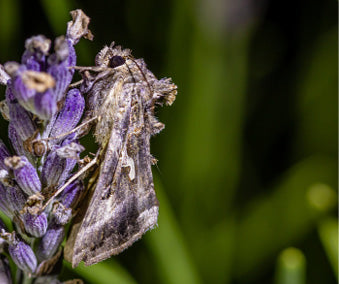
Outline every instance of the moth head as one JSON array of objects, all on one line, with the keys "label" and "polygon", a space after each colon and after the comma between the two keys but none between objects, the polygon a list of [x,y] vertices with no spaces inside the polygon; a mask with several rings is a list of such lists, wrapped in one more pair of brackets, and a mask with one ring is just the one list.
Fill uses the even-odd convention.
[{"label": "moth head", "polygon": [[122,49],[121,46],[114,46],[114,42],[112,42],[110,46],[105,46],[98,54],[95,59],[95,62],[96,66],[114,68],[120,66],[124,64],[127,58],[131,57],[131,50],[129,49]]}]

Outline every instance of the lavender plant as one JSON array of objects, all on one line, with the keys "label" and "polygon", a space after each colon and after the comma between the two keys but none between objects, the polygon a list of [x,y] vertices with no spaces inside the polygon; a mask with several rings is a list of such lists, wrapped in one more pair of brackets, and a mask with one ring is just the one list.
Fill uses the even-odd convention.
[{"label": "lavender plant", "polygon": [[[76,204],[84,187],[80,179],[70,183],[57,198],[44,209],[43,203],[59,188],[63,186],[81,161],[79,155],[83,148],[72,131],[80,121],[85,107],[84,98],[78,89],[69,87],[75,71],[69,67],[76,66],[76,56],[74,45],[83,37],[91,39],[91,34],[87,27],[90,20],[79,10],[71,12],[73,20],[68,23],[66,35],[56,38],[52,49],[50,40],[42,35],[34,36],[26,40],[25,49],[20,62],[8,62],[0,67],[0,83],[6,85],[6,99],[1,102],[1,114],[9,121],[8,134],[12,150],[7,148],[0,140],[0,210],[11,219],[14,230],[11,231],[0,221],[0,283],[61,283],[55,277],[45,275],[53,274],[56,263],[61,260],[61,244],[65,235],[65,226],[72,218],[72,209]],[[16,279],[12,279],[8,263],[10,257],[17,267]]]}]

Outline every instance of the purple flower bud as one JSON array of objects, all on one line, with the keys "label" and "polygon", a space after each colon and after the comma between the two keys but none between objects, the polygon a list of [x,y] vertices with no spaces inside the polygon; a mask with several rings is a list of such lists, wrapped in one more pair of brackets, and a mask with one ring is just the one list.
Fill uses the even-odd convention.
[{"label": "purple flower bud", "polygon": [[37,260],[35,255],[31,247],[22,241],[18,240],[13,241],[15,242],[9,244],[9,253],[15,263],[19,268],[27,273],[33,273],[35,270],[37,266]]},{"label": "purple flower bud", "polygon": [[37,192],[41,192],[41,183],[37,172],[33,165],[31,164],[25,156],[13,156],[15,157],[8,158],[6,159],[6,163],[10,158],[10,164],[9,164],[13,170],[14,176],[16,181],[21,188],[26,194],[31,195]]},{"label": "purple flower bud", "polygon": [[12,145],[16,153],[17,154],[21,156],[26,156],[32,163],[33,159],[32,155],[28,152],[26,150],[24,147],[22,138],[19,136],[16,130],[14,125],[10,122],[9,124],[8,131],[8,135]]},{"label": "purple flower bud", "polygon": [[83,191],[84,191],[84,187],[83,183],[77,180],[76,180],[65,188],[65,189],[62,193],[59,200],[64,206],[68,208],[72,208],[75,207],[80,198]]},{"label": "purple flower bud", "polygon": [[65,231],[63,226],[61,225],[56,224],[55,222],[51,222],[48,228],[46,233],[42,238],[38,246],[37,250],[37,254],[39,261],[40,261],[51,258],[56,252],[60,246],[60,245],[63,240],[65,235]]},{"label": "purple flower bud", "polygon": [[85,102],[83,97],[78,89],[71,89],[67,94],[63,109],[60,112],[52,128],[50,136],[52,137],[56,137],[71,130],[75,128],[79,121],[83,113]]},{"label": "purple flower bud", "polygon": [[50,89],[43,93],[38,93],[35,95],[34,102],[34,109],[32,112],[37,115],[40,119],[47,120],[49,119],[56,113],[57,109],[57,103],[54,91]]},{"label": "purple flower bud", "polygon": [[6,256],[2,255],[0,255],[0,283],[5,284],[11,284],[12,282],[11,273],[10,269],[9,262]]},{"label": "purple flower bud", "polygon": [[[54,88],[56,83],[54,79],[50,74],[43,72],[39,72],[31,70],[27,70],[25,66],[20,66],[17,71],[15,71],[12,79],[10,80],[7,88],[9,93],[6,98],[8,106],[11,112],[11,104],[19,103],[24,108],[28,111],[34,113],[42,119],[51,118],[51,113],[54,114],[56,110],[56,102],[53,88]],[[12,118],[10,112],[10,118]]]},{"label": "purple flower bud", "polygon": [[[73,45],[71,40],[67,39],[68,46],[69,50],[69,55],[67,59],[67,65],[70,67],[76,66],[76,54],[75,49]],[[74,69],[71,69],[71,73],[72,71],[74,75]]]},{"label": "purple flower bud", "polygon": [[7,85],[7,83],[10,78],[10,77],[5,70],[3,65],[0,64],[0,84],[5,85]]},{"label": "purple flower bud", "polygon": [[67,37],[72,43],[74,45],[79,41],[81,37],[84,37],[90,40],[94,39],[93,38],[93,35],[89,29],[88,30],[89,21],[90,23],[90,18],[84,14],[82,10],[78,9],[70,12],[72,17],[72,21],[67,22],[67,30],[66,35]]},{"label": "purple flower bud", "polygon": [[10,124],[12,124],[17,133],[23,141],[27,139],[33,135],[35,131],[36,127],[31,118],[31,114],[28,113],[23,107],[19,105],[17,100],[14,97],[12,89],[10,85],[9,84],[6,90],[6,98],[7,104],[9,108]]},{"label": "purple flower bud", "polygon": [[51,186],[57,186],[63,183],[67,178],[70,172],[74,167],[76,163],[76,161],[72,159],[66,159],[59,156],[56,151],[50,151],[43,166],[41,174],[41,180],[44,186],[48,187]]},{"label": "purple flower bud", "polygon": [[10,156],[9,152],[6,146],[0,138],[0,169],[3,169],[8,170],[8,169],[4,163],[4,159]]},{"label": "purple flower bud", "polygon": [[7,190],[0,182],[0,210],[4,213],[9,217],[12,218],[13,216],[13,210],[7,197]]},{"label": "purple flower bud", "polygon": [[66,40],[65,36],[60,36],[55,39],[54,46],[55,53],[51,55],[48,59],[48,63],[51,65],[56,64],[67,61],[67,60],[69,56],[69,45],[67,39]]},{"label": "purple flower bud", "polygon": [[8,203],[10,207],[12,212],[17,211],[21,211],[23,208],[26,202],[26,198],[21,190],[17,187],[7,187],[6,193],[6,197],[8,201]]},{"label": "purple flower bud", "polygon": [[52,65],[48,70],[49,73],[54,77],[56,81],[56,85],[54,91],[55,95],[55,99],[57,102],[61,100],[65,95],[65,93],[69,85],[72,80],[73,74],[68,68],[66,62],[63,62],[57,65]]},{"label": "purple flower bud", "polygon": [[52,186],[61,185],[69,176],[71,172],[75,166],[77,161],[79,157],[79,152],[83,151],[83,147],[75,142],[74,143],[74,138],[75,134],[70,134],[62,143],[61,148],[59,145],[50,151],[43,166],[41,174],[41,180],[44,186]]},{"label": "purple flower bud", "polygon": [[30,74],[39,74],[41,73],[34,71],[30,70],[27,70],[26,66],[20,66],[16,72],[14,77],[13,77],[11,81],[11,85],[13,89],[13,94],[17,100],[26,102],[30,99],[34,97],[36,93],[36,89],[32,88],[29,87],[26,83],[28,78]]},{"label": "purple flower bud", "polygon": [[75,70],[67,68],[74,65],[69,65],[75,63],[76,58],[75,57],[75,52],[74,48],[70,42],[63,36],[59,36],[55,41],[55,53],[49,56],[48,61],[49,66],[47,70],[49,74],[53,76],[56,82],[54,90],[55,94],[55,100],[58,102],[64,98],[67,89],[72,80],[73,75]]},{"label": "purple flower bud", "polygon": [[27,212],[27,213],[24,214],[23,219],[24,224],[26,232],[32,236],[38,238],[43,236],[46,232],[48,224],[47,217],[45,213],[43,213],[39,215],[34,215]]},{"label": "purple flower bud", "polygon": [[50,48],[51,42],[51,41],[44,36],[42,35],[37,35],[39,36],[34,36],[26,40],[25,45],[26,50],[23,55],[22,58],[22,64],[26,65],[28,69],[38,71],[43,71],[45,67],[45,62],[46,54],[47,56]]},{"label": "purple flower bud", "polygon": [[70,208],[66,208],[63,204],[59,202],[55,202],[53,205],[53,208],[50,214],[51,214],[52,217],[56,224],[63,225],[67,224],[71,219],[72,217],[72,209]]}]

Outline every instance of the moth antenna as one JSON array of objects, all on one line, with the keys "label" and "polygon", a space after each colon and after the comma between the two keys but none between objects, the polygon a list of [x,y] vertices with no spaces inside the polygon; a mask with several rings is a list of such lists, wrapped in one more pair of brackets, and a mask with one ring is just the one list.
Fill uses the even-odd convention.
[{"label": "moth antenna", "polygon": [[[127,57],[125,58],[127,58],[134,62],[137,67],[142,75],[147,84],[149,89],[152,95],[153,93],[153,91],[147,79],[145,74],[137,62],[133,57],[129,56]],[[129,70],[130,70],[129,66],[126,64]],[[132,73],[131,70],[130,73]]]}]

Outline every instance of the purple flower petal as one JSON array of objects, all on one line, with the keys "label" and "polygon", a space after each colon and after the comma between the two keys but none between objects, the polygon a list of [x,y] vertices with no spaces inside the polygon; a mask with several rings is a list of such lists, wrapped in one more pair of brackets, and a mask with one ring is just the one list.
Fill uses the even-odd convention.
[{"label": "purple flower petal", "polygon": [[[56,99],[54,93],[54,88],[56,84],[55,80],[50,74],[43,72],[39,72],[31,70],[26,70],[20,67],[15,76],[10,82],[8,86],[20,105],[28,111],[33,113],[37,115],[43,119],[50,118],[51,114],[50,113],[54,114],[56,110]],[[10,96],[8,96],[7,102],[9,101],[16,104],[16,100],[10,100]],[[46,102],[46,95],[48,99]],[[53,106],[51,109],[51,105]]]},{"label": "purple flower petal", "polygon": [[34,134],[36,128],[31,118],[31,114],[30,114],[20,105],[19,104],[13,93],[12,87],[10,83],[7,87],[6,92],[6,99],[9,110],[10,122],[15,129],[17,134],[21,137],[22,140],[25,140],[30,137]]},{"label": "purple flower petal", "polygon": [[54,124],[50,136],[52,137],[56,137],[62,134],[70,131],[75,128],[79,121],[83,113],[85,102],[83,97],[78,89],[71,89],[67,94],[63,109],[60,112],[57,119]]},{"label": "purple flower petal", "polygon": [[[73,45],[71,40],[67,39],[68,46],[69,50],[69,55],[67,61],[68,61],[67,63],[68,67],[71,67],[76,66],[76,53]],[[72,69],[71,70],[74,74],[74,70]]]},{"label": "purple flower petal", "polygon": [[43,71],[45,68],[46,63],[45,60],[50,48],[51,42],[51,41],[44,36],[42,35],[37,35],[39,36],[34,36],[26,40],[25,45],[26,50],[25,51],[22,57],[22,64],[26,65],[28,69],[38,71]]},{"label": "purple flower petal", "polygon": [[36,94],[36,95],[34,99],[34,111],[31,111],[35,114],[41,119],[44,120],[48,120],[56,113],[57,109],[57,103],[55,95],[53,90],[51,89],[50,89],[45,92]]},{"label": "purple flower petal", "polygon": [[10,244],[8,249],[10,255],[17,266],[22,270],[28,273],[33,273],[35,270],[37,266],[37,260],[35,255],[31,247],[22,241],[16,241],[11,244]]},{"label": "purple flower petal", "polygon": [[25,66],[21,66],[18,71],[16,76],[11,80],[12,84],[11,84],[13,92],[15,96],[15,98],[19,100],[19,101],[28,102],[29,100],[30,99],[34,97],[37,91],[33,88],[29,88],[27,84],[25,83],[26,79],[25,74],[30,74],[34,71],[27,71]]},{"label": "purple flower petal", "polygon": [[61,100],[65,95],[67,89],[72,80],[73,75],[67,67],[67,64],[63,62],[62,64],[56,65],[51,66],[48,70],[49,73],[54,77],[56,81],[56,85],[54,89],[55,94],[55,98],[57,102]]},{"label": "purple flower petal", "polygon": [[57,38],[55,42],[55,53],[49,56],[48,61],[49,66],[47,70],[49,74],[53,76],[56,82],[56,85],[54,89],[55,94],[55,98],[57,102],[64,98],[67,89],[72,80],[73,75],[75,70],[67,68],[72,64],[76,65],[75,64],[75,51],[69,40],[62,36]]}]

